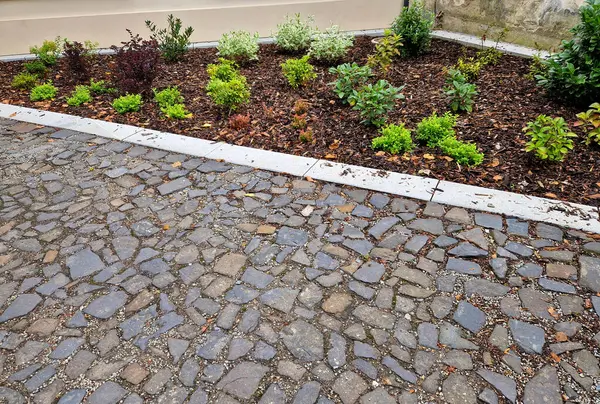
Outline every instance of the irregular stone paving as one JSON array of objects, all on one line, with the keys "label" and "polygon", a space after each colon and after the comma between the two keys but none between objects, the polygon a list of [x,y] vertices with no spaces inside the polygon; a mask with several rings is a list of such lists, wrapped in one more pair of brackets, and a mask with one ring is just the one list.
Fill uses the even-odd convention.
[{"label": "irregular stone paving", "polygon": [[600,403],[600,238],[551,226],[289,177],[229,164],[164,152],[78,133],[1,120],[0,129],[0,399],[10,403],[262,403],[528,403]]}]

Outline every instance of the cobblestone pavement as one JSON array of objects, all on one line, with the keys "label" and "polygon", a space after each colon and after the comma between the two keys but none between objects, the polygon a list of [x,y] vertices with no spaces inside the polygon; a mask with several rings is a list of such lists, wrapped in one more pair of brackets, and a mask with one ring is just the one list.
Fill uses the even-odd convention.
[{"label": "cobblestone pavement", "polygon": [[338,186],[312,182],[220,162],[187,157],[74,132],[0,120],[0,398],[10,403],[227,403],[475,403],[522,402],[527,403],[600,402],[600,296],[600,240],[580,232]]}]

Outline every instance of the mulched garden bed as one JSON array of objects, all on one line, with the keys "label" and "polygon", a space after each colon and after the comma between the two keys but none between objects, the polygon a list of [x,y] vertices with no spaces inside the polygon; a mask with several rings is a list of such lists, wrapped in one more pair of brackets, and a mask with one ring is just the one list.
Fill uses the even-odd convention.
[{"label": "mulched garden bed", "polygon": [[[179,121],[165,119],[154,102],[146,102],[139,113],[118,115],[111,106],[113,97],[108,95],[96,97],[92,103],[78,107],[69,107],[65,100],[75,86],[63,65],[57,66],[49,77],[59,89],[59,97],[50,102],[30,102],[28,92],[14,89],[10,86],[13,76],[22,70],[22,62],[0,63],[0,102],[129,124],[196,137],[247,146],[417,175],[598,206],[600,202],[600,176],[596,173],[600,162],[600,147],[584,145],[581,136],[574,149],[562,164],[541,163],[523,150],[527,140],[522,131],[523,126],[541,114],[564,117],[571,126],[580,110],[551,101],[525,76],[528,72],[529,60],[505,55],[497,66],[485,66],[476,82],[479,91],[473,113],[460,115],[456,129],[458,139],[474,141],[485,154],[484,164],[473,168],[461,167],[434,149],[419,145],[411,155],[397,156],[374,152],[370,147],[372,138],[378,135],[376,129],[362,124],[357,112],[339,102],[328,84],[334,79],[325,66],[316,66],[318,78],[307,87],[293,90],[282,75],[280,64],[291,55],[282,54],[272,45],[263,45],[259,51],[260,61],[240,68],[251,86],[251,101],[238,112],[250,115],[251,123],[248,129],[237,131],[228,126],[228,117],[206,96],[205,87],[208,81],[206,65],[217,60],[215,49],[199,49],[190,51],[182,62],[166,65],[153,85],[158,88],[177,85],[184,97],[186,106],[194,114],[193,118]],[[434,39],[430,52],[422,57],[396,60],[385,78],[396,86],[405,85],[403,92],[406,97],[389,116],[388,123],[402,121],[413,130],[419,121],[434,111],[446,112],[448,103],[442,92],[445,78],[444,67],[453,65],[465,50],[461,45]],[[294,102],[300,98],[309,102],[308,123],[314,134],[313,143],[300,142],[298,130],[291,127]],[[358,38],[346,60],[364,64],[374,47],[370,37]],[[113,61],[112,56],[99,56],[94,63],[93,78],[110,80]],[[467,55],[474,55],[475,49],[467,49]]]}]

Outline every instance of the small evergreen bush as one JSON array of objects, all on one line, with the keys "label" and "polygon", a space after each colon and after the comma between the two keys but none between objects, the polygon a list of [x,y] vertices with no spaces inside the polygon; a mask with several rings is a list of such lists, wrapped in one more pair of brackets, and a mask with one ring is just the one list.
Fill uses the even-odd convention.
[{"label": "small evergreen bush", "polygon": [[158,92],[155,88],[153,91],[155,96],[154,98],[161,108],[174,105],[183,103],[184,99],[179,90],[175,87],[168,87]]},{"label": "small evergreen bush", "polygon": [[224,81],[219,79],[211,79],[207,86],[207,93],[217,105],[226,107],[230,112],[236,110],[239,106],[248,102],[250,97],[250,91],[248,87],[246,79],[244,76],[239,75],[228,81]]},{"label": "small evergreen bush", "polygon": [[118,98],[114,100],[112,105],[115,110],[120,114],[124,114],[128,112],[138,112],[142,104],[142,96],[139,94],[128,94]]},{"label": "small evergreen bush", "polygon": [[309,56],[307,55],[299,59],[289,59],[281,64],[283,75],[285,76],[292,88],[297,88],[306,85],[309,81],[314,80],[317,76],[314,72],[314,67],[308,62]]},{"label": "small evergreen bush", "polygon": [[526,151],[535,153],[536,157],[542,160],[555,161],[563,161],[568,153],[574,146],[573,138],[578,136],[570,131],[568,125],[562,117],[552,118],[542,114],[537,117],[535,121],[529,122],[523,130],[530,139],[526,146]]},{"label": "small evergreen bush", "polygon": [[177,104],[172,104],[161,107],[161,110],[164,115],[171,119],[183,119],[190,118],[194,115],[187,110],[184,104],[179,103]]},{"label": "small evergreen bush", "polygon": [[402,55],[407,56],[416,56],[425,53],[429,48],[431,41],[431,34],[434,21],[433,14],[428,11],[423,7],[422,3],[417,1],[413,3],[410,7],[403,8],[402,12],[394,21],[391,28],[394,32],[402,37],[403,45],[401,49]]},{"label": "small evergreen bush", "polygon": [[182,33],[183,25],[181,19],[176,18],[171,14],[167,18],[168,28],[158,29],[155,23],[148,20],[145,22],[147,27],[151,32],[151,38],[156,41],[164,59],[168,62],[173,62],[181,59],[188,50],[188,46],[190,43],[190,38],[194,30],[192,26],[185,28]]},{"label": "small evergreen bush", "polygon": [[239,63],[250,61],[258,60],[258,56],[259,46],[258,41],[259,37],[257,32],[253,35],[245,31],[231,31],[233,32],[223,34],[217,46],[218,54],[221,57],[235,61]]},{"label": "small evergreen bush", "polygon": [[27,72],[23,72],[14,76],[11,85],[14,88],[26,90],[30,90],[36,86],[38,80],[38,76],[36,74],[32,74]]},{"label": "small evergreen bush", "polygon": [[372,69],[368,66],[360,66],[355,63],[350,64],[346,63],[335,67],[330,68],[329,72],[337,75],[336,81],[330,84],[333,88],[334,93],[345,103],[347,103],[349,98],[355,90],[366,84],[368,80],[373,74]]},{"label": "small evergreen bush", "polygon": [[387,119],[386,115],[394,108],[396,99],[404,99],[404,95],[401,92],[404,87],[395,87],[385,80],[380,80],[375,84],[369,84],[364,86],[357,91],[356,89],[348,100],[353,109],[359,111],[364,123],[379,126],[383,125]]},{"label": "small evergreen bush", "polygon": [[79,106],[83,104],[92,100],[92,97],[88,86],[78,85],[67,100],[67,104],[70,106]]},{"label": "small evergreen bush", "polygon": [[375,150],[382,150],[391,154],[395,154],[409,152],[414,148],[414,146],[411,135],[411,131],[405,127],[403,123],[397,124],[399,125],[391,124],[380,129],[381,136],[377,137],[372,140],[372,148]]},{"label": "small evergreen bush", "polygon": [[298,52],[307,50],[310,46],[313,34],[315,30],[312,26],[313,18],[309,17],[303,22],[299,14],[297,14],[293,17],[287,16],[285,22],[279,25],[277,32],[274,36],[276,45],[282,49],[289,52]]},{"label": "small evergreen bush", "polygon": [[430,116],[423,119],[418,125],[416,131],[416,136],[418,140],[426,144],[430,147],[436,147],[445,138],[449,136],[454,136],[455,133],[453,129],[456,123],[457,116],[447,112],[442,116],[438,116],[435,112]]},{"label": "small evergreen bush", "polygon": [[51,81],[40,85],[35,86],[31,91],[30,96],[30,101],[40,101],[52,99],[56,96],[58,92],[57,88],[53,85]]},{"label": "small evergreen bush", "polygon": [[34,46],[30,47],[30,53],[36,55],[39,60],[43,62],[47,66],[52,66],[56,64],[61,52],[61,40],[59,36],[53,41],[45,40],[41,46]]},{"label": "small evergreen bush", "polygon": [[354,42],[354,38],[351,34],[340,32],[339,27],[334,25],[323,32],[315,34],[309,50],[309,55],[320,62],[328,63],[332,63],[344,57]]},{"label": "small evergreen bush", "polygon": [[45,64],[40,60],[34,60],[30,62],[27,62],[23,65],[25,69],[28,73],[35,74],[39,76],[43,76],[47,71],[48,70]]},{"label": "small evergreen bush", "polygon": [[444,154],[454,159],[459,164],[469,166],[476,166],[482,163],[485,155],[479,151],[476,144],[468,142],[464,142],[457,139],[453,136],[447,136],[439,142],[439,147]]}]

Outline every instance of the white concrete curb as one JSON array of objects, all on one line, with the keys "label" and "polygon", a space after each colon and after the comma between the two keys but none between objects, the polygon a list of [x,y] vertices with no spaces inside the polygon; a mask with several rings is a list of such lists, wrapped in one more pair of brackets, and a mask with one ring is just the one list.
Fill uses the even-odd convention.
[{"label": "white concrete curb", "polygon": [[102,137],[193,156],[216,159],[261,169],[367,189],[407,197],[500,214],[532,221],[538,221],[600,234],[600,210],[594,207],[558,201],[416,176],[327,161],[210,141],[114,123],[0,103],[0,117],[35,124],[78,131]]}]

